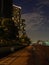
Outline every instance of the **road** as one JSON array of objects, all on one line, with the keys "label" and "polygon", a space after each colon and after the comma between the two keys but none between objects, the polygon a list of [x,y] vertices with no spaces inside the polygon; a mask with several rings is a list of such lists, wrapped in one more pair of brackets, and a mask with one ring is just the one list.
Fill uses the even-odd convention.
[{"label": "road", "polygon": [[0,59],[0,65],[49,65],[49,47],[45,47],[38,45],[32,45],[34,46],[29,46],[23,49],[8,55],[8,56],[5,57]]}]

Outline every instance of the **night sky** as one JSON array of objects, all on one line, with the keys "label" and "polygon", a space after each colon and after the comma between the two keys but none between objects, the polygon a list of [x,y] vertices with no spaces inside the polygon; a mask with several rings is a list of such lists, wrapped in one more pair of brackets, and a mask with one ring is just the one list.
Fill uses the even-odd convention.
[{"label": "night sky", "polygon": [[13,3],[17,5],[22,7],[22,19],[23,17],[26,21],[26,31],[29,37],[33,40],[39,40],[37,39],[45,40],[49,40],[49,0],[13,0]]}]

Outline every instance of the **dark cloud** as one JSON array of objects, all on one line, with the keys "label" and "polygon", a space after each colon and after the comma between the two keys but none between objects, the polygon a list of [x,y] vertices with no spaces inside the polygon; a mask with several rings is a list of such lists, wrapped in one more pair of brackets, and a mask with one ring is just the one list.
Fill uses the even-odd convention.
[{"label": "dark cloud", "polygon": [[47,16],[49,15],[49,0],[13,0],[15,4],[21,6],[22,8],[22,13],[26,13],[35,12],[33,11],[39,12],[43,11],[44,13],[43,14]]}]

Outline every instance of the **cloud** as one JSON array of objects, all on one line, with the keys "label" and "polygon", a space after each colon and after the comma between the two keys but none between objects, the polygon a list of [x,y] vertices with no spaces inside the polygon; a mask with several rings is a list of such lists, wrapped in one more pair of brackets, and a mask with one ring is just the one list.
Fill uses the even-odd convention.
[{"label": "cloud", "polygon": [[49,4],[49,0],[37,0],[41,3],[38,4],[42,4],[47,5]]},{"label": "cloud", "polygon": [[[23,14],[22,17],[23,18],[26,20],[26,24],[27,26],[26,27],[29,31],[29,29],[36,30],[41,30],[39,29],[43,30],[42,29],[43,25],[45,29],[46,27],[46,31],[47,30],[49,26],[47,28],[46,25],[47,26],[49,22],[48,23],[49,19],[48,21],[47,18],[39,13],[34,12],[34,13]],[[42,27],[41,27],[41,26],[42,26]]]},{"label": "cloud", "polygon": [[[47,19],[47,17],[43,15],[41,15],[41,14],[37,12],[33,12],[33,13],[22,14],[22,18],[23,18],[27,21],[25,22],[26,24],[26,31],[29,37],[33,39],[34,36],[34,40],[37,39],[35,40],[40,39],[44,39],[42,40],[46,39],[45,40],[49,38],[49,19]],[[39,37],[40,37],[40,38],[39,39]]]},{"label": "cloud", "polygon": [[36,5],[34,9],[36,10],[34,11],[41,12],[42,10],[43,14],[43,15],[48,16],[49,16],[49,0],[38,0],[38,4],[37,2]]}]

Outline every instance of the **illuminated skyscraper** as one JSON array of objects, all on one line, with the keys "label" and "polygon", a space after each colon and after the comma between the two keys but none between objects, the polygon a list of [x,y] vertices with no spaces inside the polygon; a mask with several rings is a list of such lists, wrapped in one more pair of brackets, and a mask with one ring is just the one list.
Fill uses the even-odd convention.
[{"label": "illuminated skyscraper", "polygon": [[12,16],[12,8],[13,10],[12,6],[13,2],[12,4],[13,0],[0,0],[0,5],[1,17],[6,18],[11,18]]}]

